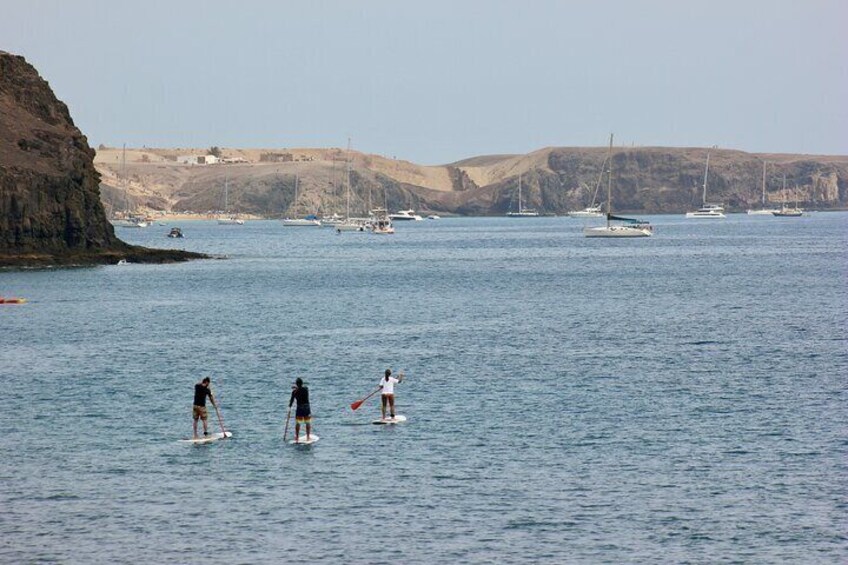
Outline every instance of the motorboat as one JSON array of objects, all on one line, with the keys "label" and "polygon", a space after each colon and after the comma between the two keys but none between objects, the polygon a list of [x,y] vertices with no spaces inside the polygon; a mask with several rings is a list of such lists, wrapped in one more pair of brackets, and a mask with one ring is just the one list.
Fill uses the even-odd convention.
[{"label": "motorboat", "polygon": [[691,219],[718,219],[725,218],[724,210],[721,205],[711,204],[704,204],[702,207],[695,211],[686,213],[686,218]]},{"label": "motorboat", "polygon": [[438,220],[442,218],[439,215],[435,214],[431,214],[427,216],[427,219],[432,220]]},{"label": "motorboat", "polygon": [[596,206],[590,206],[581,210],[569,211],[567,216],[574,218],[588,218],[603,217],[604,213],[603,215],[601,204]]},{"label": "motorboat", "polygon": [[184,236],[180,228],[178,227],[173,227],[167,235],[167,237],[172,238],[183,238]]},{"label": "motorboat", "polygon": [[368,219],[356,218],[351,218],[334,226],[337,232],[337,233],[346,232],[367,232],[370,228],[370,223]]},{"label": "motorboat", "polygon": [[314,215],[309,215],[303,218],[286,218],[282,220],[282,225],[286,227],[320,227],[321,223],[319,219]]},{"label": "motorboat", "polygon": [[149,226],[149,223],[143,219],[138,217],[131,217],[127,218],[117,218],[110,221],[115,227],[130,228],[145,228]]},{"label": "motorboat", "polygon": [[414,210],[410,209],[411,210],[402,210],[388,216],[390,220],[395,221],[420,221],[424,219],[418,214],[415,214]]},{"label": "motorboat", "polygon": [[220,225],[244,225],[244,220],[241,219],[234,216],[229,217],[219,217],[216,222]]},{"label": "motorboat", "polygon": [[394,234],[395,232],[391,219],[386,210],[382,208],[377,208],[372,210],[372,215],[370,221],[370,228],[372,234],[379,235],[383,235]]}]

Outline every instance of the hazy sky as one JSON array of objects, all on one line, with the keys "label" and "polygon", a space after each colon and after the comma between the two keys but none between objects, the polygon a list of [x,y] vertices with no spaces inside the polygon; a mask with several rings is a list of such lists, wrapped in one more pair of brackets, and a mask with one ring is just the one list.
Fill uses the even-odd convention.
[{"label": "hazy sky", "polygon": [[621,144],[676,146],[718,146],[757,152],[848,154],[848,2],[843,0],[577,1],[361,1],[91,1],[0,0],[0,49],[25,56],[46,78],[92,144],[173,147],[344,147],[349,136],[355,149],[431,164],[445,163],[480,154],[523,153],[547,146],[603,146],[610,131]]}]

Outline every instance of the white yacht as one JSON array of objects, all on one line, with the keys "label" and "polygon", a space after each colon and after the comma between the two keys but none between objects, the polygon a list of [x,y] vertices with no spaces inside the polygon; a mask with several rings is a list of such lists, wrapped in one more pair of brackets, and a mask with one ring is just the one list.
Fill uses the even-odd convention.
[{"label": "white yacht", "polygon": [[522,177],[519,173],[518,194],[518,211],[511,211],[507,212],[506,217],[537,217],[540,215],[536,210],[523,207],[522,196]]},{"label": "white yacht", "polygon": [[[648,222],[640,220],[615,216],[611,213],[612,209],[611,189],[612,167],[612,159],[611,159],[613,139],[612,133],[610,136],[608,164],[609,164],[608,175],[608,185],[606,226],[586,227],[582,230],[585,237],[597,238],[602,237],[621,238],[650,237],[653,233],[653,228]],[[611,222],[620,222],[615,224]]]},{"label": "white yacht", "polygon": [[724,210],[722,206],[713,204],[704,204],[702,207],[695,211],[686,213],[686,218],[691,219],[718,219],[725,218]]},{"label": "white yacht", "polygon": [[439,215],[435,214],[431,214],[427,216],[427,219],[432,220],[437,220],[442,218]]},{"label": "white yacht", "polygon": [[395,232],[391,219],[386,210],[382,208],[377,208],[372,210],[372,216],[369,223],[371,232],[376,235],[385,235],[394,234]]},{"label": "white yacht", "polygon": [[603,217],[603,214],[601,205],[594,206],[590,206],[581,210],[569,211],[567,216],[574,218],[588,218]]},{"label": "white yacht", "polygon": [[717,204],[707,204],[706,199],[707,185],[709,165],[710,153],[708,152],[707,156],[703,186],[702,205],[698,210],[691,212],[687,212],[685,216],[688,219],[722,219],[726,217],[722,206]]},{"label": "white yacht", "polygon": [[285,218],[281,220],[283,226],[288,227],[321,227],[321,221],[314,215],[309,215],[303,218]]},{"label": "white yacht", "polygon": [[141,218],[135,217],[130,217],[128,218],[120,218],[112,219],[111,222],[115,227],[130,228],[145,228],[149,226],[148,222]]},{"label": "white yacht", "polygon": [[419,214],[415,214],[414,210],[410,209],[411,210],[401,210],[396,213],[388,215],[390,220],[397,221],[422,221],[423,219]]}]

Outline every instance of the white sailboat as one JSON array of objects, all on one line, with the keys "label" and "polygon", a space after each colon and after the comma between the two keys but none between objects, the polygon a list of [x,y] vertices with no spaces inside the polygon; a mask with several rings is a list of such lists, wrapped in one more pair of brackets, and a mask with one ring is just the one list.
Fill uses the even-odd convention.
[{"label": "white sailboat", "polygon": [[773,216],[780,217],[798,217],[803,216],[803,211],[798,207],[797,196],[798,189],[796,184],[794,194],[795,192],[795,206],[793,207],[788,206],[786,200],[786,179],[784,173],[783,178],[782,203],[781,209],[773,211]]},{"label": "white sailboat", "polygon": [[[303,218],[284,218],[281,224],[285,227],[321,227],[321,222],[313,213]],[[298,200],[299,175],[296,175],[295,180],[295,193],[293,205],[296,205]]]},{"label": "white sailboat", "polygon": [[706,200],[707,185],[709,165],[710,154],[708,151],[707,156],[703,186],[702,205],[698,210],[686,213],[685,217],[688,219],[722,219],[726,217],[722,206],[717,204],[708,204]]},{"label": "white sailboat", "polygon": [[111,220],[112,226],[124,228],[143,228],[148,227],[149,223],[139,216],[135,214],[130,213],[129,208],[128,186],[126,170],[126,146],[124,143],[122,153],[122,171],[124,195],[124,202],[125,206],[123,217],[116,217]]},{"label": "white sailboat", "polygon": [[606,165],[606,157],[600,171],[593,195],[591,203],[589,206],[581,210],[576,210],[568,212],[568,216],[574,218],[589,218],[602,217],[603,215],[601,204],[596,204],[598,193],[601,185],[603,173]]},{"label": "white sailboat", "polygon": [[773,214],[779,210],[773,209],[766,209],[766,170],[767,162],[763,161],[762,188],[762,207],[759,209],[747,209],[747,215],[761,215],[770,216],[775,215]]},{"label": "white sailboat", "polygon": [[350,148],[350,138],[348,141],[348,155],[346,167],[346,217],[341,221],[334,225],[337,233],[346,232],[355,232],[364,233],[370,229],[370,221],[366,218],[352,218],[350,210],[351,198],[351,188],[350,175],[351,171]]},{"label": "white sailboat", "polygon": [[243,225],[244,221],[236,216],[229,214],[228,203],[228,177],[225,177],[224,192],[224,216],[219,216],[216,222],[220,225]]},{"label": "white sailboat", "polygon": [[518,211],[511,211],[507,212],[506,217],[538,217],[539,213],[532,209],[527,209],[523,208],[522,195],[522,177],[519,173],[518,192]]},{"label": "white sailboat", "polygon": [[649,223],[644,221],[630,218],[617,217],[612,214],[611,182],[612,176],[612,152],[613,136],[611,133],[610,137],[608,159],[608,186],[606,224],[605,226],[587,227],[583,229],[584,236],[593,238],[602,237],[628,238],[639,237],[650,237],[653,233],[653,228]]}]

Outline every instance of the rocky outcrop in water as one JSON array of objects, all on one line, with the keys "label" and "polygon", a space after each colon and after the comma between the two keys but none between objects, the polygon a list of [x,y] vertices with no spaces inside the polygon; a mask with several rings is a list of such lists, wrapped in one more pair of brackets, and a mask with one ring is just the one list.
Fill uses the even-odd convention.
[{"label": "rocky outcrop in water", "polygon": [[86,138],[74,124],[66,105],[56,98],[49,85],[24,58],[0,51],[0,265],[94,264],[116,262],[122,258],[142,262],[166,262],[190,259],[201,255],[169,250],[154,250],[131,246],[118,239],[102,208],[99,189],[100,177],[93,164],[94,154]]}]

